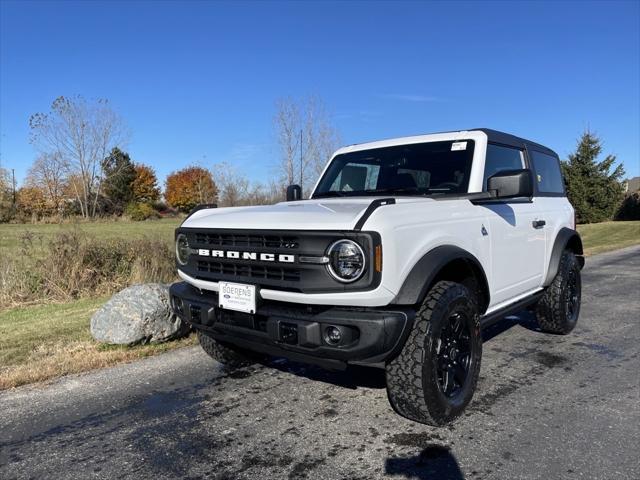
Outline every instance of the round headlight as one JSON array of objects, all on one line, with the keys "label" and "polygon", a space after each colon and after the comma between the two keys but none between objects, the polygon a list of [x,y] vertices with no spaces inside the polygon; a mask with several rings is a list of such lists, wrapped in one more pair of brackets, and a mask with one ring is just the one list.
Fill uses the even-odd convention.
[{"label": "round headlight", "polygon": [[190,252],[191,254],[186,235],[182,234],[178,234],[176,241],[176,256],[177,260],[180,265],[185,265],[188,263]]},{"label": "round headlight", "polygon": [[339,281],[348,283],[358,280],[362,275],[365,269],[365,256],[363,251],[359,244],[351,240],[343,239],[332,244],[327,251],[327,256],[329,260],[327,267],[330,274]]}]

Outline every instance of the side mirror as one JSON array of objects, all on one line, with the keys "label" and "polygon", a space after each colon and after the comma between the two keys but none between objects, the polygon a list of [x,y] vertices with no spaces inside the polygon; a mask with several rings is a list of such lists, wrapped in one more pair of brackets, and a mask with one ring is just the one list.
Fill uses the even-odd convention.
[{"label": "side mirror", "polygon": [[289,185],[286,190],[286,201],[292,201],[301,200],[302,198],[302,190],[300,185],[294,184],[293,185]]},{"label": "side mirror", "polygon": [[487,180],[487,191],[495,198],[533,197],[533,175],[531,169],[519,169],[517,170],[508,170],[500,171]]}]

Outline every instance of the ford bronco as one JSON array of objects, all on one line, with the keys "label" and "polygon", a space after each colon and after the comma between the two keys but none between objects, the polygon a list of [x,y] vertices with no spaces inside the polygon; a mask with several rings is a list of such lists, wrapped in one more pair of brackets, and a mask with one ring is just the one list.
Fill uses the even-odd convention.
[{"label": "ford bronco", "polygon": [[287,201],[268,206],[196,209],[175,232],[177,269],[182,281],[170,287],[173,311],[195,328],[204,351],[229,367],[241,366],[267,354],[336,369],[358,364],[385,369],[389,401],[396,412],[410,419],[433,425],[444,425],[460,415],[472,398],[479,377],[482,349],[481,328],[526,308],[534,310],[541,329],[556,334],[567,334],[575,327],[580,310],[583,246],[575,227],[574,211],[567,198],[557,154],[548,147],[512,135],[484,128],[394,139],[345,147],[335,152],[308,198],[303,200],[299,185],[287,188]]}]

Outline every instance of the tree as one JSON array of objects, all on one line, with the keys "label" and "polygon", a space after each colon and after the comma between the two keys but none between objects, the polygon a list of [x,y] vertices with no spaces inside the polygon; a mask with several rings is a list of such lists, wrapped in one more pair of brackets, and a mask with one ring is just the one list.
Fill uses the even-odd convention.
[{"label": "tree", "polygon": [[58,211],[61,207],[64,199],[65,173],[67,169],[63,160],[56,154],[43,153],[38,156],[28,171],[25,181],[26,186],[34,187],[40,189],[44,194],[46,200],[52,210]]},{"label": "tree", "polygon": [[46,195],[44,190],[38,187],[32,186],[22,186],[17,192],[17,210],[22,213],[29,216],[42,217],[51,213],[51,208],[47,201]]},{"label": "tree", "polygon": [[273,180],[267,185],[260,183],[253,183],[248,179],[244,173],[240,172],[231,164],[227,162],[220,162],[214,165],[213,170],[215,172],[216,182],[218,189],[218,206],[225,207],[272,204],[285,199],[284,189],[279,186],[277,182]]},{"label": "tree", "polygon": [[188,212],[197,205],[216,202],[218,191],[211,174],[208,170],[197,166],[191,166],[173,173],[168,176],[166,180],[165,198],[170,205],[184,212]]},{"label": "tree", "polygon": [[8,171],[0,166],[0,222],[6,222],[13,218],[14,209],[13,208],[13,186],[11,178]]},{"label": "tree", "polygon": [[105,99],[89,101],[80,96],[74,98],[61,96],[54,100],[49,113],[36,113],[30,117],[29,124],[31,131],[31,143],[42,153],[57,156],[65,165],[69,174],[77,177],[81,181],[73,183],[76,197],[83,217],[92,217],[96,215],[100,195],[102,178],[101,163],[111,149],[123,143],[125,134],[123,122]]},{"label": "tree", "polygon": [[122,212],[124,208],[134,198],[133,189],[133,183],[136,178],[136,173],[134,165],[131,161],[129,155],[115,146],[111,151],[108,156],[103,159],[102,164],[103,177],[102,184],[103,191],[118,212]]},{"label": "tree", "polygon": [[218,199],[219,206],[224,207],[229,207],[246,205],[248,195],[250,187],[250,182],[245,176],[239,173],[235,167],[227,162],[221,162],[214,165],[213,169],[216,174],[216,184],[219,190]]},{"label": "tree", "polygon": [[323,103],[318,97],[311,96],[300,100],[285,98],[278,101],[276,105],[276,113],[274,119],[275,128],[281,152],[281,160],[278,168],[280,181],[282,186],[297,183],[302,185],[304,195],[308,192],[317,179],[329,159],[330,155],[335,151],[339,143],[339,135],[331,123]]},{"label": "tree", "polygon": [[133,196],[133,200],[138,203],[149,203],[157,201],[160,196],[160,190],[158,187],[156,174],[152,168],[143,164],[135,164],[135,177],[132,183]]},{"label": "tree", "polygon": [[578,142],[575,153],[570,154],[567,160],[562,162],[562,170],[568,185],[568,197],[575,209],[578,223],[590,223],[611,220],[621,202],[624,192],[622,181],[624,169],[621,164],[614,167],[616,159],[615,155],[607,155],[602,161],[597,160],[602,151],[601,139],[594,133],[587,129]]}]

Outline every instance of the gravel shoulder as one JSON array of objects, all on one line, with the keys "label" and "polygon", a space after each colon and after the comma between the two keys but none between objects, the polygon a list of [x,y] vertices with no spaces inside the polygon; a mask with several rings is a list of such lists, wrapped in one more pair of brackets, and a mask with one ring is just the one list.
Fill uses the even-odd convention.
[{"label": "gravel shoulder", "polygon": [[407,421],[393,413],[386,399],[383,373],[377,370],[359,369],[337,373],[280,360],[228,374],[196,347],[177,350],[140,361],[0,393],[0,478],[23,478],[250,478],[377,479],[545,478],[640,479],[637,453],[640,449],[640,291],[640,246],[588,258],[583,275],[583,304],[578,328],[569,336],[556,336],[539,333],[529,313],[506,319],[485,332],[484,356],[478,392],[464,417],[449,428],[432,428]]}]

